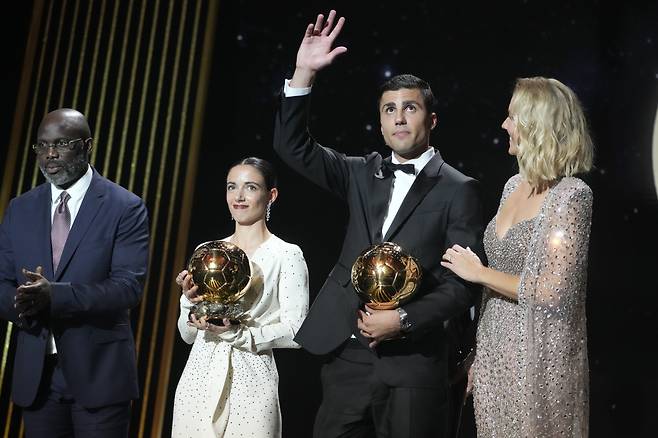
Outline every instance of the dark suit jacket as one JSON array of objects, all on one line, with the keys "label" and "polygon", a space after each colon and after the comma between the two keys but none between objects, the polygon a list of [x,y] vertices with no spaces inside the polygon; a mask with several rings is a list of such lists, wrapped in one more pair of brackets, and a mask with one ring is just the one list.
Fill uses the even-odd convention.
[{"label": "dark suit jacket", "polygon": [[147,268],[148,248],[148,220],[146,208],[140,198],[95,172],[66,241],[57,272],[53,272],[51,249],[51,184],[45,183],[11,201],[0,228],[0,318],[16,322],[18,317],[13,306],[17,285],[25,282],[21,268],[34,270],[38,265],[44,268],[44,275],[52,284],[52,300],[50,313],[41,315],[18,332],[13,378],[13,399],[18,406],[30,406],[35,400],[43,368],[49,329],[54,335],[60,364],[70,390],[77,402],[88,408],[104,406],[137,398],[139,394],[137,377],[135,349],[128,310],[137,305],[141,297]]},{"label": "dark suit jacket", "polygon": [[378,152],[362,157],[350,157],[320,145],[310,136],[306,126],[311,96],[282,98],[276,118],[274,140],[275,150],[285,162],[305,177],[345,200],[349,208],[349,218],[345,238],[339,259],[319,293],[295,340],[313,354],[326,354],[339,348],[353,333],[366,348],[368,343],[357,330],[357,310],[360,304],[351,283],[350,270],[358,255],[369,246],[384,241],[395,241],[417,258],[423,270],[423,279],[414,299],[402,306],[413,325],[406,339],[382,342],[376,351],[375,370],[383,381],[393,386],[445,387],[447,383],[446,342],[445,321],[462,314],[474,303],[479,294],[479,288],[462,280],[440,265],[444,251],[455,243],[469,247],[481,255],[483,226],[481,206],[476,181],[465,176],[444,162],[437,152],[415,180],[385,236],[381,237],[381,230],[387,208],[393,177],[381,172],[383,158]]}]

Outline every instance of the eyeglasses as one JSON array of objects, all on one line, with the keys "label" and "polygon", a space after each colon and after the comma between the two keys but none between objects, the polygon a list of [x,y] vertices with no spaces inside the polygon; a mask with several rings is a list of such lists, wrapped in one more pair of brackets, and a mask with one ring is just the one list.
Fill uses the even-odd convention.
[{"label": "eyeglasses", "polygon": [[50,148],[53,147],[59,152],[64,152],[73,150],[76,146],[77,142],[89,140],[89,139],[78,138],[70,140],[61,139],[54,143],[41,142],[33,144],[32,148],[37,154],[41,154],[45,152]]}]

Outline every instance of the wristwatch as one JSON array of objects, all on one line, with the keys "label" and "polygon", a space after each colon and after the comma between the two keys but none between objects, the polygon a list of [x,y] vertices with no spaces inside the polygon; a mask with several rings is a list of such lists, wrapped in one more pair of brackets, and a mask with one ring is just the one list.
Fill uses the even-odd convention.
[{"label": "wristwatch", "polygon": [[408,316],[407,312],[403,309],[399,307],[396,309],[399,315],[401,333],[407,333],[410,329],[412,325],[408,318]]}]

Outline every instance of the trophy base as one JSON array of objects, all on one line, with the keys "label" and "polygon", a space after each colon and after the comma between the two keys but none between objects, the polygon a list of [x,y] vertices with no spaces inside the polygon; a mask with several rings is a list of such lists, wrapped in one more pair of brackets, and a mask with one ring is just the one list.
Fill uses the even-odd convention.
[{"label": "trophy base", "polygon": [[225,304],[216,302],[203,301],[191,307],[188,319],[190,319],[193,314],[197,320],[206,317],[209,323],[222,326],[223,324],[223,319],[228,318],[231,324],[239,325],[241,323],[241,319],[245,312],[244,308],[238,303]]},{"label": "trophy base", "polygon": [[[207,322],[214,325],[222,326],[224,325],[223,320],[225,318],[211,318],[207,319]],[[236,319],[229,319],[230,324],[233,325],[238,325],[242,322]]]},{"label": "trophy base", "polygon": [[393,302],[377,302],[369,301],[371,302],[366,302],[365,305],[366,305],[372,309],[377,310],[390,310],[398,308],[401,304],[397,301]]}]

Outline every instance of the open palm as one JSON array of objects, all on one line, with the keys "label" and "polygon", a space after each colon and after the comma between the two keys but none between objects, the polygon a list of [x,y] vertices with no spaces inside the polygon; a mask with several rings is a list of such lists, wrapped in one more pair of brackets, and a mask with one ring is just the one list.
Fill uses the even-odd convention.
[{"label": "open palm", "polygon": [[348,48],[341,46],[332,48],[334,42],[343,27],[345,20],[342,16],[334,25],[336,14],[336,10],[331,10],[325,23],[323,14],[318,14],[315,24],[309,24],[306,29],[305,33],[297,54],[296,68],[306,70],[310,72],[316,72],[331,64],[336,56],[346,52]]}]

